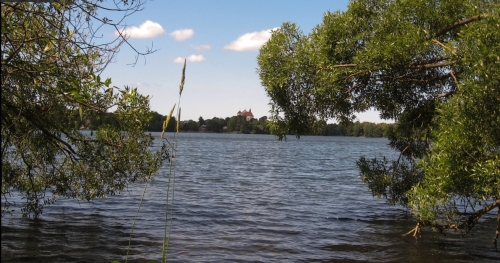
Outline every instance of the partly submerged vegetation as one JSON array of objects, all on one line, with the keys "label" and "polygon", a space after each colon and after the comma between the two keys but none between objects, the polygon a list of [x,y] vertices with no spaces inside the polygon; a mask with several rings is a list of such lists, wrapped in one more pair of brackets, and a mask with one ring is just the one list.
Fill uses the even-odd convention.
[{"label": "partly submerged vegetation", "polygon": [[458,230],[466,235],[485,213],[498,209],[497,228],[492,229],[495,247],[500,231],[500,109],[500,4],[496,1],[468,0],[410,0],[396,1],[374,0],[352,0],[345,12],[326,12],[322,22],[306,35],[295,24],[287,22],[273,32],[270,40],[260,49],[258,73],[272,104],[271,132],[284,139],[287,134],[303,135],[315,130],[318,122],[333,118],[344,124],[354,119],[355,113],[372,108],[380,111],[382,118],[396,121],[388,136],[391,147],[401,153],[397,160],[361,158],[358,162],[361,177],[373,194],[387,198],[389,203],[409,206],[418,223],[411,233],[418,234],[421,226],[431,226],[441,231]]},{"label": "partly submerged vegetation", "polygon": [[[149,97],[138,93],[136,88],[128,87],[122,89],[112,86],[110,79],[101,78],[100,74],[111,60],[121,44],[128,43],[122,35],[107,43],[96,43],[102,28],[117,28],[118,24],[99,14],[103,9],[127,16],[142,9],[143,1],[117,1],[115,6],[101,6],[102,1],[86,0],[67,0],[47,3],[1,2],[2,29],[1,36],[2,123],[1,127],[2,155],[2,215],[10,210],[10,194],[17,191],[24,200],[16,205],[21,205],[23,215],[36,217],[41,214],[44,206],[55,202],[60,198],[71,198],[89,200],[119,193],[130,184],[150,180],[168,158],[167,143],[153,148],[153,138],[144,132],[153,115],[149,105]],[[86,119],[105,115],[113,107],[115,125],[106,124],[99,126],[91,136],[81,132],[76,124]],[[145,55],[152,52],[147,51],[136,55]]]},{"label": "partly submerged vegetation", "polygon": [[[169,123],[179,131],[179,122],[172,125],[170,121],[176,105],[162,123],[161,143],[156,144],[153,137],[145,132],[154,115],[149,106],[149,97],[138,93],[136,88],[128,87],[120,89],[111,85],[111,79],[101,79],[100,75],[123,42],[128,44],[126,36],[120,35],[111,42],[96,44],[94,38],[99,38],[100,29],[109,27],[116,29],[118,25],[102,15],[98,11],[122,13],[124,18],[142,9],[142,0],[118,1],[106,6],[99,0],[66,0],[47,3],[1,2],[2,26],[1,48],[2,70],[2,129],[2,216],[11,211],[8,206],[15,205],[10,198],[12,193],[21,194],[21,209],[23,216],[40,217],[45,205],[54,203],[60,198],[74,198],[87,201],[119,193],[135,182],[144,182],[144,194],[148,184],[167,160],[170,166],[167,179],[164,235],[162,250],[162,262],[166,262],[166,258],[173,216],[175,173],[175,135],[171,142],[163,138]],[[91,134],[80,132],[81,125],[91,118],[104,121]],[[185,61],[179,91],[179,104],[184,84],[186,66]],[[132,224],[131,237],[141,205]],[[180,119],[180,107],[177,103],[177,119]],[[138,55],[150,54],[150,50],[143,53],[136,51]]]}]

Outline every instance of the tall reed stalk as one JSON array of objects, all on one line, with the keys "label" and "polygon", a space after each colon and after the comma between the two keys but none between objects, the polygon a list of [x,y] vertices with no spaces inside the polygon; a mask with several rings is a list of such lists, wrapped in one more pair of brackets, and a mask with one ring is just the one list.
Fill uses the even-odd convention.
[{"label": "tall reed stalk", "polygon": [[[175,187],[176,164],[177,160],[176,155],[176,148],[177,136],[179,132],[181,113],[180,102],[185,80],[186,59],[183,66],[181,80],[179,88],[179,94],[178,103],[174,105],[163,123],[162,132],[160,138],[163,139],[166,129],[176,107],[177,105],[177,118],[176,127],[172,142],[170,142],[165,138],[168,143],[168,147],[163,150],[168,152],[170,157],[169,160],[169,171],[167,179],[166,196],[166,206],[164,228],[164,234],[162,248],[162,263],[166,263],[167,254],[173,220],[174,207]],[[133,220],[126,256],[125,263],[127,263],[130,250],[131,242],[136,221],[139,215],[140,211],[148,185],[149,180],[146,180],[142,195],[139,204],[136,214]],[[111,262],[115,263],[116,261]]]},{"label": "tall reed stalk", "polygon": [[[185,59],[182,71],[181,81],[179,88],[179,96],[177,105],[177,119],[175,132],[173,138],[172,147],[170,148],[171,152],[171,159],[169,163],[169,172],[167,185],[166,206],[166,210],[164,232],[164,236],[162,250],[162,263],[165,263],[167,254],[173,220],[174,207],[175,187],[176,163],[177,162],[176,151],[176,144],[177,136],[179,132],[181,113],[181,109],[180,105],[182,92],[184,87],[185,77],[185,73],[186,61]],[[175,104],[166,120],[163,126],[162,138],[172,114],[175,107]],[[170,187],[172,188],[171,196],[171,200],[169,203],[170,191]],[[170,180],[173,180],[171,185]],[[169,210],[170,212],[170,219],[169,216]]]}]

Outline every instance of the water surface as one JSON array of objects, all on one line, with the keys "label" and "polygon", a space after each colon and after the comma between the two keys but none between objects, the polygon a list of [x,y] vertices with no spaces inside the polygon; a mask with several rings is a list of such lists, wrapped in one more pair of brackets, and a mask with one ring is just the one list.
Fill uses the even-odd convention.
[{"label": "water surface", "polygon": [[[446,236],[424,229],[422,239],[400,236],[414,227],[415,223],[404,208],[386,206],[385,201],[373,198],[359,178],[355,163],[359,157],[394,156],[385,139],[338,137],[303,137],[299,140],[291,138],[286,142],[278,142],[274,136],[263,135],[183,133],[178,136],[177,167],[175,186],[175,209],[168,256],[169,262],[493,262],[500,260],[500,253],[495,252],[491,243],[496,223],[493,215],[485,217],[466,238],[453,233]],[[124,261],[131,226],[144,185],[135,185],[122,194],[90,203],[73,200],[62,200],[45,209],[40,220],[21,218],[19,213],[2,218],[2,262],[110,262],[114,260]],[[166,165],[149,186],[133,239],[130,259],[135,263],[161,259],[168,168]]]}]

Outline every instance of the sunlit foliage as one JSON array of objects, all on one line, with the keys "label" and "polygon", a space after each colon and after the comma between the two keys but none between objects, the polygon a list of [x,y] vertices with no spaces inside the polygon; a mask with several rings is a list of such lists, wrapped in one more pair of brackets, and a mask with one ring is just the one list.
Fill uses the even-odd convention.
[{"label": "sunlit foliage", "polygon": [[[102,43],[100,28],[104,27],[117,28],[118,24],[98,14],[105,4],[98,0],[75,0],[71,1],[53,1],[49,3],[1,2],[1,104],[2,188],[2,215],[9,210],[11,193],[20,194],[23,199],[20,204],[23,215],[40,216],[44,205],[54,203],[58,198],[65,197],[89,200],[119,193],[132,183],[151,179],[167,157],[165,146],[152,149],[154,139],[144,132],[152,116],[149,106],[149,98],[138,93],[135,88],[119,89],[111,85],[111,79],[101,79],[100,74],[110,61],[120,45],[127,42],[125,38],[119,36],[111,42]],[[115,112],[112,124],[102,125],[93,133],[83,133],[78,130],[84,120],[105,116],[111,109]],[[103,7],[108,11],[128,15],[141,9],[142,1],[119,1]]]},{"label": "sunlit foliage", "polygon": [[[355,118],[355,114],[372,108],[378,110],[382,119],[392,119],[397,122],[386,132],[391,147],[401,153],[397,160],[361,158],[357,163],[362,178],[374,195],[386,197],[389,203],[409,206],[419,222],[415,231],[422,225],[430,225],[441,230],[460,229],[465,235],[483,214],[500,207],[500,139],[498,129],[500,122],[500,8],[498,1],[418,0],[387,1],[382,0],[352,0],[345,12],[326,12],[322,22],[307,36],[295,24],[287,22],[273,32],[271,39],[261,48],[258,58],[260,80],[271,100],[273,114],[271,131],[282,138],[287,134],[303,135],[309,133],[316,123],[330,119],[348,122]],[[499,213],[497,234],[500,229],[500,217]]]}]

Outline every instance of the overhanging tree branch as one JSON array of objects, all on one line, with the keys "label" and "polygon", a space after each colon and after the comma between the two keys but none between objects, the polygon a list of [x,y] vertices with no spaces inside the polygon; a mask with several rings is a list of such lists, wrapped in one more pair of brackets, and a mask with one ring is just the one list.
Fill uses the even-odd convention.
[{"label": "overhanging tree branch", "polygon": [[438,37],[456,28],[473,22],[478,21],[488,16],[489,15],[484,14],[483,15],[479,15],[473,16],[463,20],[455,22],[454,24],[448,27],[443,29],[436,34],[435,37]]}]

